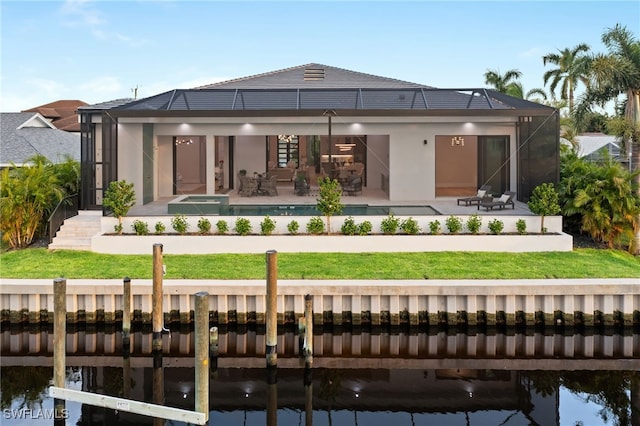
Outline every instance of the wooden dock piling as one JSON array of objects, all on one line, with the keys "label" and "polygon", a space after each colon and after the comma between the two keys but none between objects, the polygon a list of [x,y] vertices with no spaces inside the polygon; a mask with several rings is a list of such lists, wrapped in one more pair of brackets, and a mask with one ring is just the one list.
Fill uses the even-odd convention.
[{"label": "wooden dock piling", "polygon": [[209,361],[210,349],[209,322],[209,293],[205,292],[199,292],[195,294],[195,393],[196,391],[195,411],[204,414],[206,422],[209,416]]},{"label": "wooden dock piling", "polygon": [[266,299],[266,359],[267,367],[277,367],[277,316],[278,312],[277,305],[277,251],[269,249],[266,253],[267,280]]},{"label": "wooden dock piling", "polygon": [[152,301],[152,323],[153,339],[152,346],[154,351],[162,351],[162,346],[163,314],[163,276],[164,272],[163,265],[163,257],[162,253],[163,249],[163,244],[153,244],[153,278]]},{"label": "wooden dock piling", "polygon": [[[65,386],[66,362],[66,278],[58,278],[54,280],[54,386],[64,388]],[[66,412],[65,408],[66,404],[64,399],[54,399],[54,420],[64,422]]]}]

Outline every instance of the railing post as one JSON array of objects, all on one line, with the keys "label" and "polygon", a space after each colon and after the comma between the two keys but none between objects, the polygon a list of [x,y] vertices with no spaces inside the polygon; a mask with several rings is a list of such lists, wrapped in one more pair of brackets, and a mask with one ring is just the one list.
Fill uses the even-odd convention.
[{"label": "railing post", "polygon": [[267,367],[277,367],[277,251],[273,250],[269,250],[266,254],[267,278],[266,301],[266,355]]},{"label": "railing post", "polygon": [[[56,278],[53,283],[54,291],[54,387],[65,388],[66,358],[66,279],[62,278]],[[65,400],[61,399],[54,399],[54,419],[63,421],[66,417]]]},{"label": "railing post", "polygon": [[162,254],[163,246],[162,244],[157,243],[153,245],[153,278],[152,301],[152,348],[154,352],[162,350],[163,311],[163,258]]},{"label": "railing post", "polygon": [[313,362],[313,296],[306,294],[305,297],[305,311],[304,315],[305,323],[305,337],[303,350],[304,350],[305,361],[305,365],[308,369],[312,366]]}]

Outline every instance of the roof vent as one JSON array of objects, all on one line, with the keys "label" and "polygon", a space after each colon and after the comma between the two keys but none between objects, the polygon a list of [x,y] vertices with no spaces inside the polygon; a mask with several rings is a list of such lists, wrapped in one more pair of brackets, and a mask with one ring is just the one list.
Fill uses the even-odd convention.
[{"label": "roof vent", "polygon": [[304,80],[307,81],[313,81],[324,80],[325,74],[325,70],[322,68],[307,68],[304,72]]}]

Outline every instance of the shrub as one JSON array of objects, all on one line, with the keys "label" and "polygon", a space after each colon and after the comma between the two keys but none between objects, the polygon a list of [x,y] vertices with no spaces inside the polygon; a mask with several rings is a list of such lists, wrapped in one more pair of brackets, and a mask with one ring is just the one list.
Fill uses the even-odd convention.
[{"label": "shrub", "polygon": [[372,224],[370,221],[366,220],[364,221],[358,225],[358,229],[357,231],[358,235],[365,235],[369,234],[372,230]]},{"label": "shrub", "polygon": [[267,215],[264,219],[260,224],[261,231],[261,235],[271,235],[275,229],[276,227],[276,222]]},{"label": "shrub", "polygon": [[449,233],[454,234],[461,232],[462,228],[462,219],[453,215],[451,215],[446,219],[445,223]]},{"label": "shrub", "polygon": [[492,219],[488,224],[489,229],[492,234],[496,235],[500,234],[503,231],[504,227],[504,223],[500,220],[496,219]]},{"label": "shrub", "polygon": [[250,234],[252,231],[252,226],[249,220],[245,218],[239,217],[235,220],[235,224],[234,231],[239,235],[244,236]]},{"label": "shrub", "polygon": [[401,230],[406,234],[410,235],[414,235],[419,233],[421,230],[419,226],[417,221],[411,217],[410,218],[403,220],[400,225]]},{"label": "shrub", "polygon": [[188,223],[185,215],[177,214],[171,219],[172,228],[178,233],[181,234],[185,234],[187,231],[189,227],[189,223]]},{"label": "shrub", "polygon": [[155,234],[161,234],[165,232],[166,228],[163,222],[159,221],[155,223]]},{"label": "shrub", "polygon": [[525,235],[527,231],[526,230],[526,221],[523,219],[518,219],[516,222],[516,229],[519,235]]},{"label": "shrub", "polygon": [[473,214],[473,215],[469,217],[466,223],[467,228],[471,234],[478,234],[481,228],[482,221],[481,218],[477,214]]},{"label": "shrub", "polygon": [[211,229],[211,223],[208,218],[201,217],[198,222],[197,224],[199,231],[200,234],[209,234]]},{"label": "shrub", "polygon": [[321,217],[317,216],[316,217],[312,217],[309,221],[306,226],[307,232],[311,233],[316,235],[321,234],[324,232],[324,222]]},{"label": "shrub", "polygon": [[435,235],[441,234],[442,230],[440,222],[441,221],[436,220],[429,222],[429,224],[430,234]]},{"label": "shrub", "polygon": [[133,221],[132,227],[133,229],[137,236],[138,235],[148,235],[149,233],[149,228],[147,223],[137,219]]},{"label": "shrub", "polygon": [[354,235],[357,233],[358,227],[353,217],[349,215],[345,220],[342,226],[341,227],[341,231],[343,235]]},{"label": "shrub", "polygon": [[299,223],[295,220],[293,220],[287,224],[287,228],[288,232],[292,235],[296,235],[298,233],[299,229]]},{"label": "shrub", "polygon": [[391,235],[396,233],[400,223],[399,219],[390,214],[387,218],[383,219],[380,227],[383,234],[387,235]]},{"label": "shrub", "polygon": [[229,227],[227,222],[228,221],[220,219],[222,220],[218,220],[216,223],[217,234],[225,234],[229,231]]}]

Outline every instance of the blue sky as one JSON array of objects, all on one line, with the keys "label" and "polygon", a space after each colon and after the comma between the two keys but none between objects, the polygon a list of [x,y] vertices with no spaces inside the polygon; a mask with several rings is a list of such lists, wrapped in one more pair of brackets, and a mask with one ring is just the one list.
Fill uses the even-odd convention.
[{"label": "blue sky", "polygon": [[399,2],[373,1],[320,2],[218,1],[14,1],[0,0],[1,46],[0,111],[18,111],[61,99],[77,99],[92,103],[133,96],[133,88],[138,87],[138,97],[146,97],[176,88],[186,88],[301,65],[312,62],[444,88],[486,87],[483,74],[489,69],[503,72],[513,69],[521,70],[524,89],[543,88],[543,74],[551,66],[543,67],[542,56],[585,42],[596,52],[606,52],[600,39],[603,32],[620,22],[640,38],[640,2],[636,1],[422,1]]}]

